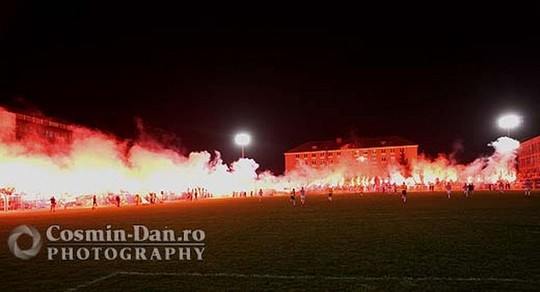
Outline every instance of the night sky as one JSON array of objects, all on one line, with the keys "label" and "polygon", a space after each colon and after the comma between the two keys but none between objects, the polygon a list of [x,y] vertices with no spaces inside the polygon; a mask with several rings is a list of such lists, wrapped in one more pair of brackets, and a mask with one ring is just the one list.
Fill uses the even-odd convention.
[{"label": "night sky", "polygon": [[127,4],[123,5],[70,1],[52,4],[47,1],[26,2],[4,1],[0,6],[0,104],[38,110],[49,116],[103,130],[125,138],[136,137],[136,118],[140,118],[149,128],[164,134],[177,135],[185,151],[204,150],[221,150],[227,163],[239,156],[240,150],[232,142],[233,133],[243,129],[253,134],[254,143],[245,151],[265,168],[279,172],[283,170],[283,152],[306,141],[354,136],[365,137],[397,135],[419,143],[420,150],[430,155],[464,148],[457,156],[464,163],[490,150],[487,144],[503,134],[494,122],[499,114],[512,110],[524,116],[524,125],[512,135],[522,139],[540,134],[540,42],[537,7],[516,8],[487,6],[471,7],[432,6],[334,7],[293,6],[189,7],[184,4],[169,6]]}]

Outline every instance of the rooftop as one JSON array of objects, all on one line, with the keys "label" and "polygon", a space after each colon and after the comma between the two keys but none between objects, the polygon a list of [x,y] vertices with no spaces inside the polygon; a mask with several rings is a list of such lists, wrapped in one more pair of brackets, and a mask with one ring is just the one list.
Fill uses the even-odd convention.
[{"label": "rooftop", "polygon": [[521,141],[520,143],[522,144],[526,144],[530,142],[532,142],[539,139],[540,137],[540,135],[538,135],[536,136],[527,138],[527,139]]},{"label": "rooftop", "polygon": [[408,146],[418,146],[418,144],[397,136],[383,136],[385,137],[368,138],[344,139],[338,138],[334,140],[314,141],[307,142],[291,149],[285,152],[288,153],[308,152],[317,151],[337,150],[348,149],[359,149],[370,148],[385,147]]}]

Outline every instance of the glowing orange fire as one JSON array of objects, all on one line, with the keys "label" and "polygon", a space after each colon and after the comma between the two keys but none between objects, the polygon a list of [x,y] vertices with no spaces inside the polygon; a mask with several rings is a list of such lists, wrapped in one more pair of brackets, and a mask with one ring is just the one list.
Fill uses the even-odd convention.
[{"label": "glowing orange fire", "polygon": [[389,187],[395,185],[399,186],[403,184],[421,190],[430,185],[438,185],[442,187],[448,182],[455,184],[471,183],[484,185],[502,182],[511,183],[516,180],[516,171],[515,166],[516,152],[519,147],[519,141],[506,137],[502,137],[490,144],[495,150],[494,154],[486,158],[480,158],[467,165],[457,164],[442,154],[435,159],[430,159],[421,155],[416,161],[412,161],[409,170],[399,165],[391,165],[386,168],[369,166],[357,161],[340,161],[337,165],[321,170],[317,170],[304,166],[288,174],[291,185],[306,185],[317,188],[332,187],[354,188],[359,187],[381,190],[381,186]]},{"label": "glowing orange fire", "polygon": [[360,161],[342,161],[326,169],[314,169],[304,166],[282,176],[275,176],[268,172],[257,173],[259,166],[253,159],[241,159],[229,165],[223,162],[218,152],[212,155],[208,152],[193,152],[186,157],[160,145],[144,146],[140,142],[131,145],[112,136],[80,127],[74,127],[72,142],[61,151],[51,153],[35,147],[43,141],[20,141],[6,138],[14,129],[14,125],[1,120],[0,135],[0,188],[13,189],[27,200],[46,199],[52,195],[65,199],[92,194],[123,193],[136,194],[159,193],[163,191],[179,194],[193,188],[203,188],[215,196],[230,196],[234,192],[265,190],[285,191],[302,186],[313,189],[324,189],[328,187],[355,188],[370,188],[387,185],[406,185],[419,188],[432,184],[448,182],[459,184],[470,182],[478,184],[496,183],[500,181],[512,182],[516,181],[515,153],[520,143],[505,136],[490,144],[496,150],[492,156],[478,159],[469,165],[459,165],[442,155],[435,159],[429,159],[421,156],[417,161],[412,161],[409,170],[395,164],[384,169],[370,167]]}]

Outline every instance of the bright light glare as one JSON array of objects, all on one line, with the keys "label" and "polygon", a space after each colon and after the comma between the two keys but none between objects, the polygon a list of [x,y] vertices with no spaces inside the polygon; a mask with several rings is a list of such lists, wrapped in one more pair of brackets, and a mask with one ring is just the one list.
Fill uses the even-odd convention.
[{"label": "bright light glare", "polygon": [[521,117],[517,115],[513,114],[509,114],[503,116],[498,119],[498,125],[500,128],[507,129],[512,129],[518,127],[521,122]]},{"label": "bright light glare", "polygon": [[248,145],[251,141],[251,138],[249,134],[245,133],[240,133],[235,136],[235,143],[240,146],[244,146]]}]

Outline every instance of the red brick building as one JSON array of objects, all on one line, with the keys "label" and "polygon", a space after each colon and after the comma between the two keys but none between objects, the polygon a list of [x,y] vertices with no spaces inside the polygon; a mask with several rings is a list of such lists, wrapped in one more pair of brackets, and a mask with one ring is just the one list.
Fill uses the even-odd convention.
[{"label": "red brick building", "polygon": [[528,178],[532,180],[536,186],[540,186],[540,136],[535,137],[521,142],[520,147],[518,151],[518,177],[522,183]]},{"label": "red brick building", "polygon": [[10,142],[15,141],[24,141],[41,142],[53,144],[68,144],[72,142],[73,130],[69,125],[55,121],[36,115],[30,115],[12,111],[8,111],[7,109],[0,107],[0,141]]},{"label": "red brick building", "polygon": [[367,138],[344,140],[340,138],[333,140],[308,142],[289,150],[284,153],[285,159],[285,172],[291,171],[301,164],[316,168],[337,164],[342,159],[354,159],[368,163],[374,166],[384,166],[392,164],[409,163],[417,159],[418,153],[418,145],[405,139],[395,136],[387,136],[389,137],[371,138]]}]

